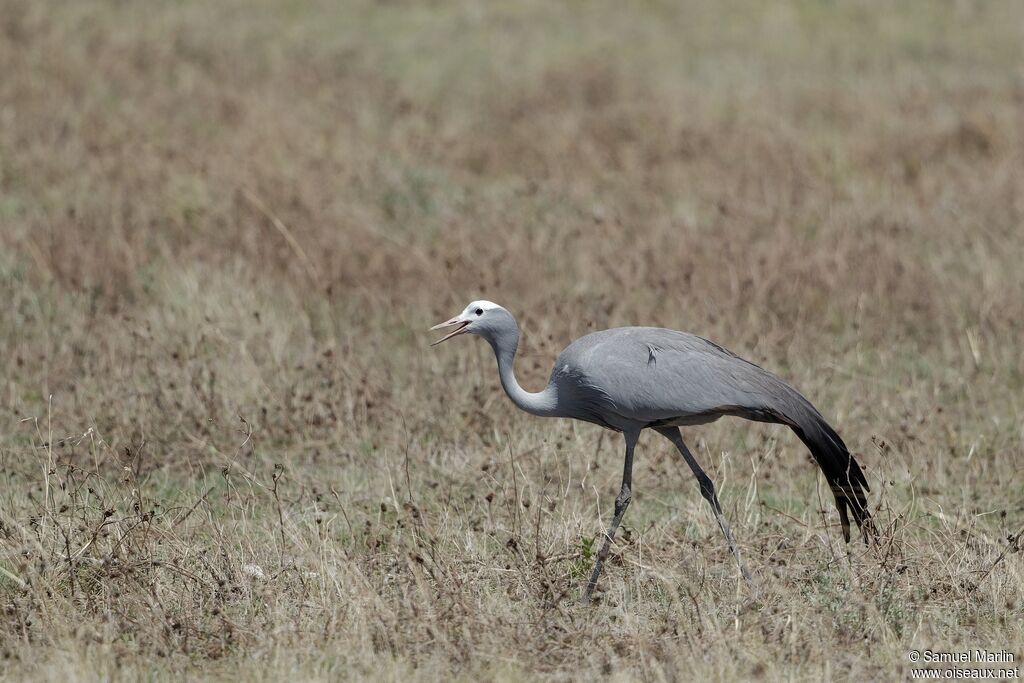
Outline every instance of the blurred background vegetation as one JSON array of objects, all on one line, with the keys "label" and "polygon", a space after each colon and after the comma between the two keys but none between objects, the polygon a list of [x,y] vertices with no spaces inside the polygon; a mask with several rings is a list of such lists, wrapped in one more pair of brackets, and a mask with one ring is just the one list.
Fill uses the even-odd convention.
[{"label": "blurred background vegetation", "polygon": [[[1024,361],[1024,5],[1013,2],[391,2],[0,0],[0,472],[0,653],[20,675],[173,676],[185,671],[271,678],[613,676],[674,679],[681,667],[705,677],[894,678],[905,674],[905,651],[930,645],[1020,648],[1021,558]],[[788,378],[814,401],[866,464],[888,544],[844,553],[814,470],[796,439],[777,430],[727,420],[690,436],[719,485],[735,531],[766,591],[759,602],[737,592],[734,570],[692,482],[656,440],[642,442],[634,501],[596,609],[575,607],[591,546],[618,486],[619,444],[594,429],[520,415],[502,395],[487,348],[466,338],[432,351],[423,330],[482,296],[509,307],[525,329],[519,371],[526,387],[540,387],[558,350],[585,331],[622,324],[656,324],[705,335]]]}]

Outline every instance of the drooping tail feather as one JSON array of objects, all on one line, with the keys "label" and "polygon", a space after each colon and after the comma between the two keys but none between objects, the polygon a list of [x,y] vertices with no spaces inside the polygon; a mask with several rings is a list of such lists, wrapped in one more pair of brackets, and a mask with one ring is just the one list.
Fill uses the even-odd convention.
[{"label": "drooping tail feather", "polygon": [[745,415],[749,419],[782,423],[790,427],[807,447],[824,474],[834,496],[845,541],[851,541],[849,516],[851,515],[861,531],[864,542],[868,543],[868,537],[878,535],[868,507],[866,495],[870,488],[861,467],[840,437],[808,400],[779,378],[767,374],[774,385],[770,400],[754,414],[748,410]]},{"label": "drooping tail feather", "polygon": [[870,489],[861,467],[838,435],[815,410],[813,415],[808,415],[802,420],[789,425],[810,451],[825,475],[835,499],[845,541],[849,542],[851,538],[848,510],[861,531],[865,542],[877,533],[867,506],[866,494]]}]

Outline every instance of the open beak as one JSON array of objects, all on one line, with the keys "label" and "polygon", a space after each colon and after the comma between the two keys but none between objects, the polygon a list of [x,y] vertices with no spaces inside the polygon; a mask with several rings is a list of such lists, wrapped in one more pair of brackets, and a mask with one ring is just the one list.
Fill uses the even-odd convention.
[{"label": "open beak", "polygon": [[457,317],[429,328],[431,331],[450,327],[457,326],[456,328],[445,336],[430,344],[433,346],[466,332],[466,327],[469,325],[470,321],[463,321]]}]

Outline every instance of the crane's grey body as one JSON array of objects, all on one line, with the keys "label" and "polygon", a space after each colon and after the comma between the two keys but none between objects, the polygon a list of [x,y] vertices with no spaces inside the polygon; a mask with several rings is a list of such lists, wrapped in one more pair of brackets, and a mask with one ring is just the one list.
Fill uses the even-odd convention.
[{"label": "crane's grey body", "polygon": [[587,599],[593,591],[614,534],[631,499],[633,452],[641,430],[651,428],[672,442],[695,475],[745,578],[750,582],[711,481],[684,443],[678,427],[704,424],[728,415],[788,425],[807,446],[824,473],[835,497],[845,540],[850,541],[848,510],[864,534],[874,531],[866,501],[867,482],[858,464],[840,438],[811,403],[783,380],[706,339],[674,330],[648,327],[623,327],[591,333],[574,341],[559,355],[546,388],[536,394],[523,390],[516,379],[513,366],[519,338],[518,326],[508,310],[487,301],[472,302],[459,316],[432,328],[453,327],[457,328],[437,343],[463,333],[474,333],[486,339],[494,350],[502,386],[515,404],[534,415],[578,419],[623,433],[627,444],[622,486],[616,499],[615,514],[586,590]]},{"label": "crane's grey body", "polygon": [[621,431],[658,426],[691,426],[712,422],[727,414],[755,413],[780,397],[800,402],[798,395],[776,377],[701,337],[669,329],[646,327],[622,327],[591,333],[573,342],[559,356],[552,371],[550,384],[555,386],[563,416],[592,422]]}]

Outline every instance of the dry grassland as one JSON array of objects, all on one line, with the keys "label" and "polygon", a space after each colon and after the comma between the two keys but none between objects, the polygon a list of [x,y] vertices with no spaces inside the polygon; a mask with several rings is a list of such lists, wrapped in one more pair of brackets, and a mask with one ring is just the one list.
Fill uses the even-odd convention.
[{"label": "dry grassland", "polygon": [[[897,680],[907,677],[909,649],[1005,648],[1024,659],[1024,572],[1019,535],[1024,523],[1024,169],[1024,4],[1013,2],[811,2],[575,3],[0,0],[0,677],[41,679],[410,680],[636,679]],[[578,605],[593,550],[618,488],[622,439],[593,427],[519,414],[501,392],[487,345],[465,337],[431,350],[425,329],[483,295],[517,313],[525,335],[517,369],[525,386],[540,388],[559,349],[588,330],[624,324],[656,324],[706,335],[789,379],[818,405],[866,465],[882,543],[844,546],[828,491],[799,441],[783,429],[730,419],[686,433],[714,479],[762,597],[748,595],[691,476],[663,439],[644,436],[638,452],[633,499],[593,606]]]}]

